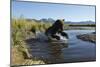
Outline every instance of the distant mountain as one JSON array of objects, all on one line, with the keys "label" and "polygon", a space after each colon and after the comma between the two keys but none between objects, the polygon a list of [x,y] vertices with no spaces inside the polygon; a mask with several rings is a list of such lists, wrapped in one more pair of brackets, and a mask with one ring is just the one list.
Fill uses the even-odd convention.
[{"label": "distant mountain", "polygon": [[[95,24],[95,22],[91,21],[87,21],[75,22],[69,21],[65,21],[66,24],[83,24],[81,25],[88,24]],[[57,20],[55,20],[51,18],[45,19],[46,18],[39,20],[42,22],[48,22],[53,23]]]},{"label": "distant mountain", "polygon": [[50,22],[53,22],[54,24],[55,20],[51,18],[48,18],[49,23]]},{"label": "distant mountain", "polygon": [[[69,24],[74,25],[75,24],[80,25],[91,24],[95,24],[95,22],[93,21],[88,20],[90,21],[85,21],[75,22],[69,21],[65,21],[65,24]],[[39,20],[35,19],[27,19],[25,20],[29,21],[42,22],[47,23],[47,22],[51,23],[55,23],[53,22],[57,21],[51,18],[45,19],[47,18],[44,18]]]},{"label": "distant mountain", "polygon": [[31,22],[31,21],[40,22],[40,20],[32,19],[26,19],[26,21]]},{"label": "distant mountain", "polygon": [[44,18],[39,20],[42,22],[49,22],[54,23],[56,21],[54,19],[50,18],[46,19]]},{"label": "distant mountain", "polygon": [[85,21],[77,22],[73,22],[69,21],[71,22],[65,22],[66,24],[70,24],[75,25],[73,24],[82,25],[91,24],[95,24],[95,22],[91,21]]}]

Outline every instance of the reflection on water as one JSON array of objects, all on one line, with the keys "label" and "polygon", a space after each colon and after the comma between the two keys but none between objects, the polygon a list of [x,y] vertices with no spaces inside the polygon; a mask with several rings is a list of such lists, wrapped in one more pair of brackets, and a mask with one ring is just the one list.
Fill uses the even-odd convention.
[{"label": "reflection on water", "polygon": [[52,59],[52,63],[56,63],[63,60],[64,59],[63,54],[61,48],[62,50],[62,46],[60,44],[56,43],[50,43],[49,47],[50,45],[49,49],[50,47],[50,59]]}]

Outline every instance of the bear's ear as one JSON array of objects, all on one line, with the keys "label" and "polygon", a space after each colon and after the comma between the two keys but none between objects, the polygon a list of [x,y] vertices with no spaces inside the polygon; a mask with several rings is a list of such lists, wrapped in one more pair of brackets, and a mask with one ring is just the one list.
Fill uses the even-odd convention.
[{"label": "bear's ear", "polygon": [[62,19],[62,21],[65,21],[65,19]]}]

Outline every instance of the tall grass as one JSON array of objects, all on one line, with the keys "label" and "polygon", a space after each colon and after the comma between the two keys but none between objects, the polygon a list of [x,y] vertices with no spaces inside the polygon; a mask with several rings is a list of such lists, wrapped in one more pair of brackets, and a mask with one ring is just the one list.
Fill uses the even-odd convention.
[{"label": "tall grass", "polygon": [[[14,57],[12,55],[12,59],[15,59],[14,63],[13,63],[13,66],[15,62],[15,64],[19,64],[17,63],[22,60],[21,59],[21,58],[23,59],[25,59],[25,57],[30,57],[31,56],[28,51],[27,47],[28,47],[25,41],[26,38],[27,40],[27,37],[31,36],[32,33],[32,36],[35,36],[35,33],[38,31],[42,31],[42,32],[46,30],[51,24],[50,23],[46,23],[46,24],[42,22],[37,22],[33,20],[31,21],[27,21],[27,20],[23,18],[18,18],[20,19],[13,18],[11,24],[11,40],[12,48],[17,48],[17,52],[14,51],[12,54],[21,54],[17,57],[18,56]],[[23,56],[23,58],[22,58],[22,57],[19,59],[17,59],[18,57],[22,56]]]}]

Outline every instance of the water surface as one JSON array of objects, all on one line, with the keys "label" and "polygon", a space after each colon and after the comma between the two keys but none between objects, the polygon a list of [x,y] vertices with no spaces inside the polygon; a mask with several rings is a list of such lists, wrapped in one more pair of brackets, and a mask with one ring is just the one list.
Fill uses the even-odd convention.
[{"label": "water surface", "polygon": [[69,37],[68,42],[63,45],[64,44],[57,43],[47,42],[44,40],[43,39],[44,39],[42,36],[42,39],[36,41],[35,41],[32,39],[27,40],[27,42],[30,48],[30,52],[34,58],[35,57],[36,57],[40,59],[43,58],[41,59],[46,60],[46,63],[65,63],[63,62],[67,63],[72,62],[87,61],[95,61],[96,59],[96,47],[95,43],[92,43],[87,41],[83,41],[79,39],[76,38],[76,35],[90,33],[96,31],[94,30],[66,30],[68,31],[64,31],[68,34]]},{"label": "water surface", "polygon": [[79,39],[77,39],[76,35],[90,33],[96,31],[94,30],[67,30],[69,31],[65,31],[68,33],[69,37],[68,44],[68,48],[63,48],[62,51],[64,56],[64,60],[67,62],[71,62],[82,61],[91,61],[96,59],[96,45],[93,43],[87,41],[83,41]]}]

